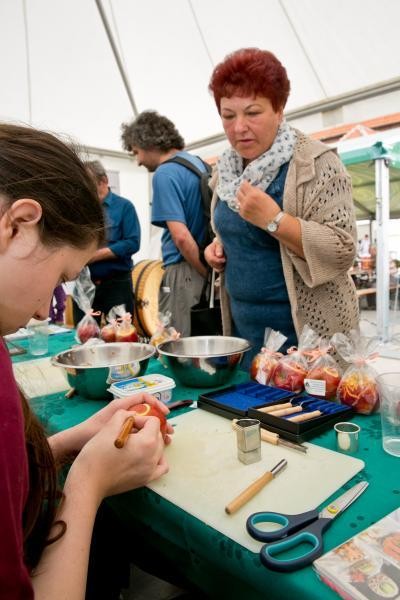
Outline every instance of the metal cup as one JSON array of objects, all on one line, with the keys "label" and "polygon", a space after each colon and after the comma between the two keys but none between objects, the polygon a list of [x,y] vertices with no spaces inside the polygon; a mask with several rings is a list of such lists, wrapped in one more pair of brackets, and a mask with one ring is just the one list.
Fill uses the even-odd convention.
[{"label": "metal cup", "polygon": [[335,423],[334,428],[336,432],[336,442],[337,450],[341,452],[348,453],[352,453],[357,452],[358,448],[358,442],[360,427],[354,423],[346,422]]},{"label": "metal cup", "polygon": [[260,421],[256,419],[249,419],[239,419],[235,424],[235,428],[237,436],[237,442],[238,456],[239,460],[245,464],[250,464],[261,460],[261,444]]}]

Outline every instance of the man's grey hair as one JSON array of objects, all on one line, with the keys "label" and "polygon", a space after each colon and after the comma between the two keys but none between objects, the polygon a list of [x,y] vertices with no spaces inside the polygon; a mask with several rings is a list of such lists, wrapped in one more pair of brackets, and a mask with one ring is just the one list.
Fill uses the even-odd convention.
[{"label": "man's grey hair", "polygon": [[86,161],[85,164],[86,169],[88,169],[98,183],[99,182],[105,178],[108,180],[107,172],[106,171],[102,163],[98,160],[93,160],[95,161]]},{"label": "man's grey hair", "polygon": [[121,125],[122,133],[121,137],[124,150],[130,152],[135,146],[143,150],[158,150],[162,152],[167,152],[173,149],[182,150],[185,145],[184,140],[173,123],[166,117],[161,115],[155,111],[143,111],[132,123],[125,123]]}]

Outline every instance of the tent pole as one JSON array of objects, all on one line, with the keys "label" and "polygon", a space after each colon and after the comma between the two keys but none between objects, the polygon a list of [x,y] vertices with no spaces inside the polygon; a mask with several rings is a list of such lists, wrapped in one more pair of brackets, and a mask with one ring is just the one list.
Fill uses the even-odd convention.
[{"label": "tent pole", "polygon": [[127,75],[124,68],[110,27],[101,0],[95,0],[97,7],[113,53],[116,62],[128,96],[133,112],[134,116],[137,117],[139,113],[134,98]]},{"label": "tent pole", "polygon": [[375,180],[376,202],[377,245],[376,268],[377,277],[376,286],[377,326],[377,334],[383,343],[389,341],[389,249],[388,240],[389,228],[390,206],[389,168],[387,159],[383,158],[379,158],[375,160]]}]

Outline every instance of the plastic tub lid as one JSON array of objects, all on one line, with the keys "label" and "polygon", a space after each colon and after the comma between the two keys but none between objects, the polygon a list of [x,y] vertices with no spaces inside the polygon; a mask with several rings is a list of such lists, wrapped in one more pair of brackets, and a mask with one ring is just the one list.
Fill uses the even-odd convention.
[{"label": "plastic tub lid", "polygon": [[176,386],[175,382],[172,378],[157,374],[152,374],[120,381],[113,383],[108,390],[114,395],[118,397],[125,397],[140,392],[147,392],[151,394],[167,390],[172,389]]}]

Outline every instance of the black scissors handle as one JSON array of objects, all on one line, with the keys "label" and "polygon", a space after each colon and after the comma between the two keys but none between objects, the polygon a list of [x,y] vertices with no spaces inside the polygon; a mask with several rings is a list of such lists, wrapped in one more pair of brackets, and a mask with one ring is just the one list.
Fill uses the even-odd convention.
[{"label": "black scissors handle", "polygon": [[[282,572],[289,572],[297,570],[309,565],[323,553],[323,540],[322,535],[324,531],[331,523],[333,519],[327,518],[318,518],[318,519],[292,535],[286,537],[279,541],[264,545],[260,552],[260,558],[262,563],[271,570]],[[277,558],[281,553],[304,544],[310,545],[310,549],[299,556],[288,560]]]},{"label": "black scissors handle", "polygon": [[[273,542],[286,537],[305,527],[310,523],[318,519],[319,515],[318,510],[312,510],[307,512],[292,515],[272,512],[258,512],[253,514],[247,519],[246,526],[248,533],[254,538],[263,542]],[[280,529],[273,531],[266,531],[257,526],[262,523],[271,523],[281,525]]]}]

